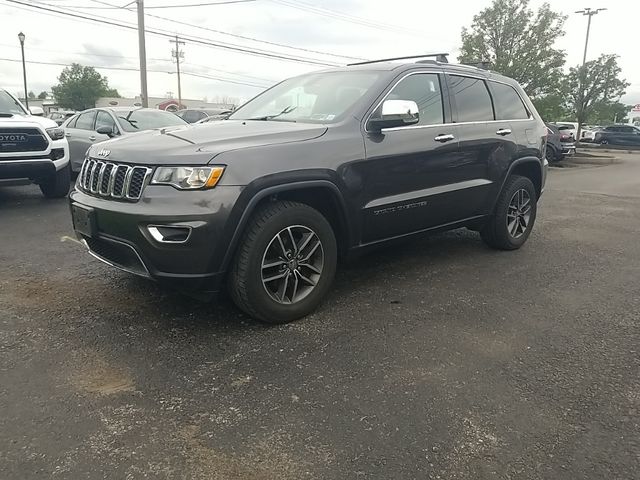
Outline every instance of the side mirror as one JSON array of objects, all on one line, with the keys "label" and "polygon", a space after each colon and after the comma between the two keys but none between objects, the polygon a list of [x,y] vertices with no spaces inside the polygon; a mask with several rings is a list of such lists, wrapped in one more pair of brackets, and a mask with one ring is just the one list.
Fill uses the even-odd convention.
[{"label": "side mirror", "polygon": [[99,134],[106,135],[110,138],[112,138],[117,135],[116,134],[111,126],[101,126],[95,131]]},{"label": "side mirror", "polygon": [[419,123],[419,110],[416,102],[404,100],[385,100],[382,105],[379,114],[371,118],[368,125],[370,129],[378,131],[387,128],[392,128],[406,126]]},{"label": "side mirror", "polygon": [[42,107],[37,106],[33,106],[29,108],[31,115],[36,116],[44,116],[44,111]]}]

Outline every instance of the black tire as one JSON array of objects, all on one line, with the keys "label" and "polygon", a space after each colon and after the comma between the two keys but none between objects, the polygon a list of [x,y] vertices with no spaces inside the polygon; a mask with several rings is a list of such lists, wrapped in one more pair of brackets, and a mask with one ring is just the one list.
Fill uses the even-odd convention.
[{"label": "black tire", "polygon": [[[497,201],[493,215],[481,231],[481,237],[486,244],[493,248],[504,250],[514,250],[520,248],[527,240],[535,223],[537,208],[537,197],[535,187],[529,178],[512,174],[507,180]],[[528,197],[530,207],[528,221],[526,221],[526,227],[522,227],[525,216],[519,218],[517,214],[514,222],[522,222],[517,225],[510,223],[516,226],[516,236],[509,229],[508,218],[514,218],[512,202],[519,191],[524,191]]]},{"label": "black tire", "polygon": [[608,145],[609,143],[610,142],[606,139],[602,139],[600,142],[600,145]]},{"label": "black tire", "polygon": [[[287,323],[300,318],[315,310],[329,290],[335,274],[337,261],[337,246],[333,229],[325,217],[318,211],[305,204],[288,201],[277,201],[262,206],[251,217],[238,247],[228,279],[228,290],[235,304],[242,310],[255,319],[273,324]],[[269,293],[267,283],[263,283],[263,261],[274,244],[277,235],[289,227],[306,229],[315,234],[321,246],[323,265],[314,287],[306,286],[310,290],[303,299],[290,303],[282,303],[273,298],[273,292]],[[283,298],[288,290],[285,284]],[[291,266],[285,266],[278,267],[287,269]],[[293,279],[298,278],[293,271]]]},{"label": "black tire", "polygon": [[41,191],[46,198],[63,198],[68,194],[70,187],[71,180],[70,175],[70,166],[68,165],[54,173],[51,177],[42,180],[39,184]]},{"label": "black tire", "polygon": [[557,161],[559,160],[558,155],[555,149],[547,144],[546,151],[546,156],[548,161],[551,162]]}]

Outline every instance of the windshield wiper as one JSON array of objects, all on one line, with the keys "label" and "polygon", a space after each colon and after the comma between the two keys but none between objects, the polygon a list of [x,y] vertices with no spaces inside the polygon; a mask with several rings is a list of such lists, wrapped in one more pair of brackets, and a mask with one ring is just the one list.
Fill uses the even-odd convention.
[{"label": "windshield wiper", "polygon": [[[249,118],[248,120],[265,121],[272,120],[282,115],[284,115],[292,112],[298,107],[294,106],[288,106],[278,114],[268,115],[260,117]],[[295,120],[285,120],[287,121],[294,122],[295,124]]]}]

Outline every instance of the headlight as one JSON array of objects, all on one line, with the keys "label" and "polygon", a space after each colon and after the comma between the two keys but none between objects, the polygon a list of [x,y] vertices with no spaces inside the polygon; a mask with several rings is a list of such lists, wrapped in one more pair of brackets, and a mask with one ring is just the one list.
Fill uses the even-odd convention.
[{"label": "headlight", "polygon": [[219,166],[213,167],[160,167],[156,169],[151,181],[152,184],[161,184],[170,185],[180,189],[190,189],[211,188],[215,187],[221,177],[225,167]]},{"label": "headlight", "polygon": [[64,128],[60,127],[54,127],[46,129],[46,131],[49,137],[53,140],[59,140],[63,138],[64,138]]}]

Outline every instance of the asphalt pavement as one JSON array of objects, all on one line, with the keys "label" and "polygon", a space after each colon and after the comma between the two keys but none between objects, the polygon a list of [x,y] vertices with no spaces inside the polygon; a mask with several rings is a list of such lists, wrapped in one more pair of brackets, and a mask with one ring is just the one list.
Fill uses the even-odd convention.
[{"label": "asphalt pavement", "polygon": [[392,246],[340,267],[334,289],[318,312],[297,323],[271,327],[251,321],[226,300],[206,305],[100,264],[73,241],[66,201],[45,201],[35,186],[0,188],[0,477],[4,479],[356,479],[640,479],[640,155],[621,154],[613,164],[552,168],[533,235],[519,252],[498,252],[487,249],[474,232],[460,230]]}]

